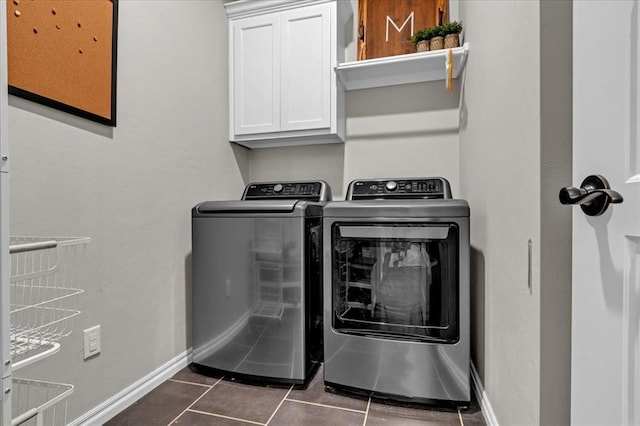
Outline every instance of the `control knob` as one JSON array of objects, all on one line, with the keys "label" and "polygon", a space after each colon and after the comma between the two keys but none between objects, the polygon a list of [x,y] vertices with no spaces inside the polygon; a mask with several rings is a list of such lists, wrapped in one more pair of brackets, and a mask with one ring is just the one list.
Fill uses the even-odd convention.
[{"label": "control knob", "polygon": [[274,184],[273,190],[275,193],[279,193],[282,192],[283,188],[284,188],[282,184],[276,184],[275,186]]},{"label": "control knob", "polygon": [[386,183],[386,189],[389,191],[394,191],[396,190],[398,186],[396,182],[394,181],[390,181]]}]

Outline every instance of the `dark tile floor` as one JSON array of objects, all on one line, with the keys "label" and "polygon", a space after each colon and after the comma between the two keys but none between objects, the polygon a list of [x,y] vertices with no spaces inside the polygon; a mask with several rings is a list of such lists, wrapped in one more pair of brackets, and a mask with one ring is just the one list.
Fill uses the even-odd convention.
[{"label": "dark tile floor", "polygon": [[328,392],[324,390],[322,366],[306,388],[298,386],[262,386],[242,383],[222,377],[210,377],[197,374],[187,367],[165,382],[108,422],[107,426],[133,425],[137,426],[176,425],[201,426],[210,425],[237,426],[246,425],[293,426],[298,425],[311,426],[342,425],[367,426],[394,425],[486,425],[474,394],[469,408],[465,410],[384,403],[370,398],[361,398]]}]

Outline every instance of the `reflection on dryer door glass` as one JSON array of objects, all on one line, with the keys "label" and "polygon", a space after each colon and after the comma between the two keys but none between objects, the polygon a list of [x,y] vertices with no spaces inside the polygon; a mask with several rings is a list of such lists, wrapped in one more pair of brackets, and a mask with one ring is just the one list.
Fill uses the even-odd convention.
[{"label": "reflection on dryer door glass", "polygon": [[334,224],[332,231],[332,254],[333,328],[338,332],[396,338],[455,343],[459,336],[457,316],[458,270],[458,231],[455,225],[410,224],[399,227],[365,224],[357,225],[351,224]]}]

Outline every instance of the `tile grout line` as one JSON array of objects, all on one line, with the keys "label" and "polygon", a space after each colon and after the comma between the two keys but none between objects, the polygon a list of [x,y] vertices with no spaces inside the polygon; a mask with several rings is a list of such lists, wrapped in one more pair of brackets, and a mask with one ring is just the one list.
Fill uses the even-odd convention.
[{"label": "tile grout line", "polygon": [[291,385],[288,391],[278,405],[268,420],[265,424],[265,425],[269,425],[269,424],[275,415],[282,405],[287,399],[288,395],[290,394],[294,387],[294,385]]},{"label": "tile grout line", "polygon": [[371,397],[370,395],[367,404],[365,415],[363,422],[363,426],[366,426],[366,423],[368,419],[368,417],[371,401]]},{"label": "tile grout line", "polygon": [[366,411],[359,410],[342,407],[324,404],[307,401],[292,399],[287,398],[286,400],[290,402],[292,402],[310,405],[326,408],[334,409],[353,412],[361,414],[366,414]]},{"label": "tile grout line", "polygon": [[223,377],[219,379],[204,392],[203,393],[200,397],[196,398],[188,407],[184,409],[181,413],[168,423],[169,426],[173,423],[188,410],[201,399],[218,384],[222,381],[224,377]]},{"label": "tile grout line", "polygon": [[213,417],[228,419],[236,421],[254,424],[262,426],[265,426],[265,423],[262,423],[249,420],[245,419],[242,419],[234,417],[211,413],[193,409],[188,409],[184,411],[187,411]]},{"label": "tile grout line", "polygon": [[210,388],[212,385],[203,384],[201,383],[197,383],[180,380],[170,378],[170,379],[166,380],[169,381],[179,383],[192,385]]}]

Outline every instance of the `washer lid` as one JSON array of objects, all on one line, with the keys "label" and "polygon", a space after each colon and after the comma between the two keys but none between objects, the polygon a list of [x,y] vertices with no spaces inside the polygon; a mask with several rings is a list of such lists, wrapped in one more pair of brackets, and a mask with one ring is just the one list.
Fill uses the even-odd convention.
[{"label": "washer lid", "polygon": [[298,200],[270,200],[252,201],[249,200],[245,201],[209,201],[200,203],[194,209],[194,214],[203,215],[227,213],[249,214],[262,213],[292,213],[299,202]]},{"label": "washer lid", "polygon": [[192,218],[200,217],[204,218],[209,217],[256,217],[273,216],[289,218],[320,217],[322,216],[323,203],[311,202],[300,200],[263,200],[259,201],[208,201],[197,204],[192,210]]}]

